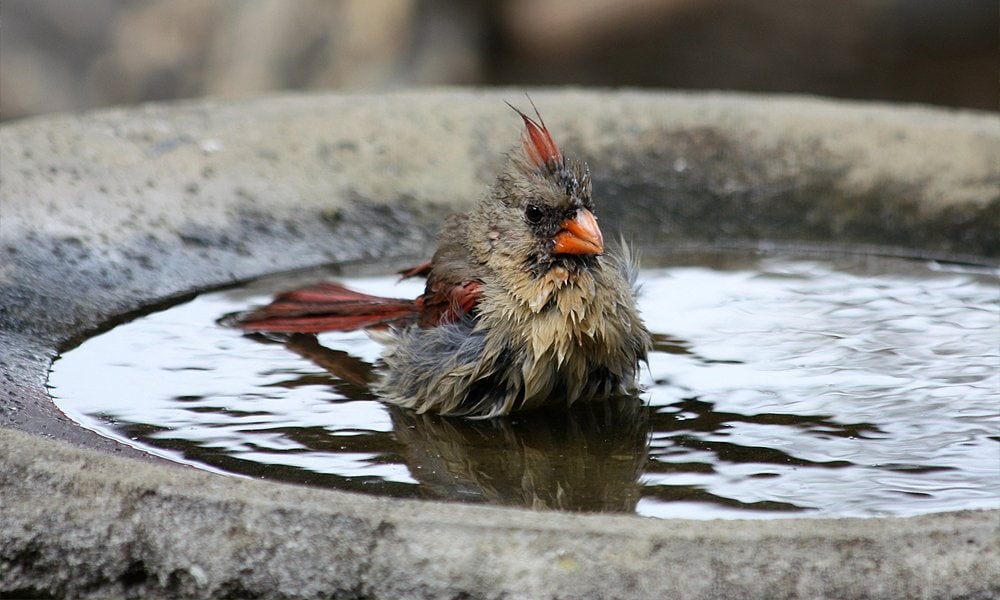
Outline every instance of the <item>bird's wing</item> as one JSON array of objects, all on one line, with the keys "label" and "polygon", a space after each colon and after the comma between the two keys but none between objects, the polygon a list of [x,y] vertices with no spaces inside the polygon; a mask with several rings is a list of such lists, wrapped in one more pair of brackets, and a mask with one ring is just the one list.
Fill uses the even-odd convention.
[{"label": "bird's wing", "polygon": [[223,322],[246,331],[282,333],[315,333],[373,328],[402,327],[416,323],[423,327],[433,327],[443,323],[457,321],[473,311],[481,295],[481,282],[477,265],[473,263],[464,244],[466,216],[453,215],[446,220],[440,235],[438,249],[432,260],[400,272],[403,278],[425,276],[427,281],[424,293],[415,300],[379,297],[351,290],[335,282],[324,282],[280,294],[267,306],[226,317]]},{"label": "bird's wing", "polygon": [[416,277],[422,277],[426,278],[430,274],[433,262],[434,261],[429,260],[412,267],[396,271],[401,280]]},{"label": "bird's wing", "polygon": [[427,281],[424,294],[417,300],[420,307],[420,316],[419,323],[421,327],[432,327],[443,323],[456,321],[473,311],[481,296],[482,282],[480,276],[481,267],[472,261],[469,251],[463,243],[467,219],[465,215],[452,215],[446,222],[439,236],[438,248],[426,273]]},{"label": "bird's wing", "polygon": [[418,321],[418,303],[413,300],[374,296],[351,290],[335,282],[324,282],[280,294],[267,306],[234,315],[226,322],[246,331],[284,333],[318,333],[330,331],[347,331],[366,328],[406,325]]},{"label": "bird's wing", "polygon": [[460,281],[451,281],[435,278],[433,272],[429,277],[425,293],[417,300],[420,317],[418,321],[421,327],[433,327],[443,323],[454,322],[472,313],[481,296],[481,282],[477,279],[467,279]]}]

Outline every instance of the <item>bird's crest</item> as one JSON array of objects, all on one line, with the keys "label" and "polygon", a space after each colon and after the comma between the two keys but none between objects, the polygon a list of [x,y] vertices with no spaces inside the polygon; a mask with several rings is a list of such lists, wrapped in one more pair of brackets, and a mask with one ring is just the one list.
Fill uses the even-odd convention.
[{"label": "bird's crest", "polygon": [[537,167],[553,169],[563,165],[563,156],[553,140],[537,109],[532,101],[532,106],[535,110],[537,121],[533,119],[509,103],[506,103],[523,118],[525,129],[521,137],[521,144],[527,158]]}]

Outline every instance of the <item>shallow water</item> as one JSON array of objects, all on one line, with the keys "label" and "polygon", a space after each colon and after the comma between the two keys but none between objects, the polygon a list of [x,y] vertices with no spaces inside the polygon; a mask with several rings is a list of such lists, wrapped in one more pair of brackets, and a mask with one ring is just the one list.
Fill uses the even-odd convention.
[{"label": "shallow water", "polygon": [[1000,506],[1000,289],[996,272],[953,269],[931,263],[871,258],[807,259],[719,255],[643,261],[663,265],[643,272],[642,311],[657,340],[639,399],[478,422],[421,415],[385,406],[364,386],[380,347],[361,332],[294,337],[285,343],[220,327],[215,321],[223,314],[266,302],[273,292],[333,275],[362,291],[403,297],[421,292],[421,282],[327,272],[272,278],[238,289],[203,294],[189,302],[125,323],[64,354],[54,365],[49,382],[60,409],[86,427],[158,455],[218,472],[387,495],[571,510],[624,512],[664,518],[911,515],[948,510]]}]

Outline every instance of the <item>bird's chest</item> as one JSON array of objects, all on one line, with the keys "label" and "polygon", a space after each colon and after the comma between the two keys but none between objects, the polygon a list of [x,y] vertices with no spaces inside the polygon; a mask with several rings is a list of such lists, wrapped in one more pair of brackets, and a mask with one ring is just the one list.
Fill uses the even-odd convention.
[{"label": "bird's chest", "polygon": [[621,352],[617,348],[617,336],[600,311],[593,306],[580,307],[577,311],[562,311],[555,306],[537,313],[527,329],[527,334],[520,349],[520,360],[521,377],[524,384],[524,406],[529,407],[546,403],[564,397],[571,402],[588,396],[587,390],[594,390],[590,380],[595,374],[609,372],[614,369],[615,357]]},{"label": "bird's chest", "polygon": [[615,325],[615,316],[625,303],[616,295],[614,287],[605,284],[599,273],[584,271],[572,273],[560,267],[555,267],[540,277],[521,276],[498,280],[487,285],[480,307],[480,314],[486,321],[483,325],[516,345],[527,360],[554,360],[557,365],[573,359],[589,360],[599,358],[607,344],[613,344],[621,333]]},{"label": "bird's chest", "polygon": [[591,303],[571,303],[566,307],[554,302],[525,320],[527,325],[524,329],[524,341],[530,357],[536,360],[545,360],[560,365],[569,360],[586,360],[592,358],[600,345],[606,342],[605,325],[602,313]]},{"label": "bird's chest", "polygon": [[551,354],[559,364],[574,355],[589,356],[602,345],[616,338],[614,313],[621,304],[620,299],[614,297],[613,290],[603,285],[590,273],[570,275],[564,268],[552,268],[544,277],[525,279],[496,290],[483,312],[492,316],[491,328],[495,327],[520,343],[535,359]]},{"label": "bird's chest", "polygon": [[501,286],[487,281],[479,307],[476,327],[484,340],[482,351],[475,360],[480,378],[495,380],[497,388],[506,390],[504,397],[509,409],[528,409],[554,403],[572,403],[606,396],[617,391],[634,374],[635,356],[629,354],[628,329],[631,318],[629,298],[623,297],[616,287],[590,275],[586,277],[568,278],[560,285],[557,279],[534,281],[519,288],[509,282]]}]

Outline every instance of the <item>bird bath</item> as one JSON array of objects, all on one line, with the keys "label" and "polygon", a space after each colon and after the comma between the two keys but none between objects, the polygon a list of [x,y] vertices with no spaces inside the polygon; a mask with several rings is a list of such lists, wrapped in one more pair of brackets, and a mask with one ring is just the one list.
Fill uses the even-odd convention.
[{"label": "bird bath", "polygon": [[[24,121],[0,129],[2,196],[0,287],[0,448],[0,592],[11,595],[97,596],[476,597],[991,597],[1000,593],[996,501],[921,509],[913,495],[886,510],[795,511],[795,519],[745,518],[777,515],[666,514],[654,519],[383,497],[216,474],[182,466],[79,426],[55,408],[45,384],[56,354],[141,322],[237,292],[212,292],[269,274],[337,264],[424,258],[440,218],[477,198],[518,134],[501,93],[442,90],[382,96],[293,96],[235,103],[199,102]],[[920,304],[897,290],[886,298],[824,256],[780,262],[818,245],[838,255],[907,255],[940,299],[971,305],[969,288],[995,294],[995,274],[927,271],[927,264],[994,266],[1000,253],[1000,204],[996,166],[1000,160],[1000,121],[993,115],[800,99],[722,95],[537,91],[531,94],[565,147],[590,162],[603,230],[625,232],[639,245],[673,256],[707,248],[752,255],[761,250],[771,266],[710,270],[723,279],[770,268],[774,312],[756,323],[816,332],[785,301],[788,281],[824,273],[821,283],[842,281],[841,324],[867,317],[868,298],[887,312]],[[707,454],[767,445],[768,427],[795,428],[779,415],[812,418],[800,428],[825,443],[783,449],[768,467],[776,474],[742,499],[775,497],[800,464],[846,461],[852,444],[879,438],[897,419],[859,417],[856,403],[836,394],[740,403],[738,358],[768,360],[779,348],[742,349],[723,340],[699,345],[683,319],[663,325],[647,404],[688,436],[629,435],[669,468],[667,445],[687,441]],[[414,434],[412,465],[448,455],[430,443],[446,439],[448,422],[409,423],[404,412],[390,425]],[[896,456],[858,480],[867,484],[877,477],[899,492],[900,476],[945,462]],[[922,329],[967,322],[934,303],[892,332],[919,338]],[[937,405],[918,404],[930,417],[983,411],[981,400],[951,397]],[[690,284],[678,300],[694,311],[711,288],[681,268],[671,280]],[[667,469],[664,482],[697,489],[702,473]],[[939,354],[945,366],[957,341],[924,347],[907,337],[907,350]],[[724,382],[696,378],[699,359],[728,371]],[[295,354],[240,337],[241,352]],[[813,362],[793,374],[823,382]],[[858,351],[878,355],[884,340],[872,338]],[[596,445],[597,452],[629,458],[637,453]],[[713,420],[728,423],[729,440],[716,438]],[[456,443],[455,462],[476,466]],[[453,478],[424,484],[439,491],[456,483]],[[864,384],[842,373],[832,384]],[[904,411],[909,395],[895,399],[891,409]],[[612,412],[603,417],[634,423],[630,415]],[[980,433],[966,434],[996,456]],[[988,414],[970,428],[995,427]],[[487,485],[465,486],[467,492],[486,495]],[[991,373],[957,373],[990,381]],[[129,394],[144,386],[118,382]],[[935,379],[932,367],[915,374]]]}]

